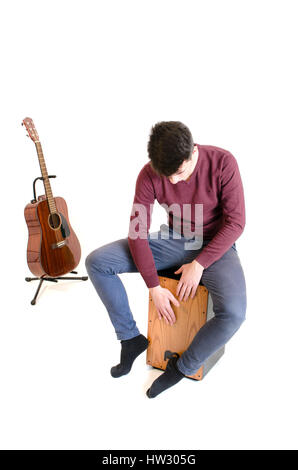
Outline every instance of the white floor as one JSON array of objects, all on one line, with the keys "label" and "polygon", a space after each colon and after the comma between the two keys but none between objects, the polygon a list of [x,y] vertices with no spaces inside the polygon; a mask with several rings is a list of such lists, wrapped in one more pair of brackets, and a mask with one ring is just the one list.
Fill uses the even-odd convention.
[{"label": "white floor", "polygon": [[[27,283],[21,279],[10,289],[11,299],[2,313],[0,338],[1,362],[0,440],[2,448],[41,449],[184,449],[289,448],[296,445],[295,424],[296,409],[295,372],[274,354],[270,331],[263,348],[262,317],[258,321],[260,329],[256,329],[256,313],[249,308],[246,321],[228,344],[224,355],[202,382],[186,379],[154,399],[148,399],[144,392],[161,372],[146,365],[144,352],[135,362],[130,374],[118,379],[111,378],[109,371],[111,366],[118,363],[120,349],[106,313],[96,294],[90,281],[62,281],[58,284],[46,283],[42,289],[35,306],[29,304],[37,286],[36,282]],[[147,290],[138,274],[125,274],[120,276],[126,286],[132,308],[141,331],[147,334]],[[86,274],[82,262],[78,267],[79,275]],[[2,294],[2,300],[6,300],[10,290]]]},{"label": "white floor", "polygon": [[[126,1],[46,2],[16,1],[2,3],[0,39],[5,46],[1,55],[1,111],[0,119],[2,227],[1,236],[0,389],[0,448],[8,449],[297,449],[297,356],[298,319],[297,310],[297,115],[298,101],[297,34],[295,2],[166,0],[155,2]],[[90,282],[63,281],[42,287],[36,306],[29,304],[38,285],[24,280],[30,274],[26,262],[27,227],[23,215],[24,207],[32,198],[32,180],[40,174],[35,147],[20,124],[27,115],[33,119],[40,137],[49,174],[58,175],[51,183],[54,196],[63,196],[69,208],[69,219],[82,247],[82,259],[78,269],[80,275],[85,274],[84,258],[90,251],[103,244],[127,236],[136,180],[140,170],[147,161],[147,141],[151,127],[158,121],[179,120],[189,126],[195,142],[227,149],[236,157],[244,185],[246,205],[246,228],[237,245],[247,281],[247,320],[227,345],[225,354],[202,382],[183,379],[178,385],[150,401],[144,392],[161,372],[145,365],[145,353],[138,358],[130,374],[119,379],[110,377],[110,367],[119,362],[120,348],[107,314]],[[148,291],[139,274],[124,274],[123,279],[138,326],[145,335],[147,328]],[[155,203],[152,232],[167,222],[165,209]],[[37,194],[43,194],[42,182],[38,182]]]}]

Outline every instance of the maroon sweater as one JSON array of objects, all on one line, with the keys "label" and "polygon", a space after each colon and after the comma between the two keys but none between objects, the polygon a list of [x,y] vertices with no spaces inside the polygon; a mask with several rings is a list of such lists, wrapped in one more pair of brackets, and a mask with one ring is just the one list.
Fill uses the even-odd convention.
[{"label": "maroon sweater", "polygon": [[[159,280],[153,256],[147,239],[144,235],[149,233],[153,206],[155,199],[161,204],[165,203],[169,206],[174,203],[178,204],[181,208],[181,222],[168,211],[168,223],[174,230],[183,234],[183,204],[190,204],[192,209],[195,204],[203,204],[203,223],[202,232],[204,240],[210,240],[195,259],[206,269],[221,257],[234,243],[244,230],[245,222],[245,205],[243,187],[238,165],[234,156],[228,151],[215,146],[194,144],[198,146],[199,154],[196,165],[188,180],[172,184],[167,177],[157,175],[150,165],[150,161],[144,165],[139,174],[136,182],[134,199],[133,204],[142,204],[146,207],[146,213],[147,221],[143,225],[140,211],[136,211],[134,205],[131,213],[128,238],[130,251],[136,265],[148,288],[159,285]],[[130,235],[133,221],[137,217],[138,223],[134,230],[144,234],[134,240]],[[191,209],[191,216],[190,227],[194,228],[195,214]],[[180,231],[175,228],[180,225]]]}]

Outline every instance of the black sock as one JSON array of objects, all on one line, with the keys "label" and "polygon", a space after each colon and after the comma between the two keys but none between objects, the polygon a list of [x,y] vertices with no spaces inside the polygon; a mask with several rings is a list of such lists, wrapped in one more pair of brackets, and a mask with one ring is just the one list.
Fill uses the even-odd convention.
[{"label": "black sock", "polygon": [[116,378],[126,374],[130,371],[133,363],[136,358],[144,351],[148,348],[149,342],[144,335],[141,334],[137,336],[128,340],[121,340],[121,351],[120,364],[117,365],[111,368],[111,375]]},{"label": "black sock", "polygon": [[171,387],[180,381],[185,376],[177,367],[176,363],[179,357],[179,353],[173,353],[171,358],[169,360],[166,367],[165,372],[156,379],[146,393],[149,398],[153,398],[165,390]]}]

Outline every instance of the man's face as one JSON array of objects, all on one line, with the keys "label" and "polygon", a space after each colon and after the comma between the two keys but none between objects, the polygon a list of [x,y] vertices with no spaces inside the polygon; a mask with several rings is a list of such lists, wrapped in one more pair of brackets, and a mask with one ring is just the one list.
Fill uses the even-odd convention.
[{"label": "man's face", "polygon": [[190,175],[193,169],[194,159],[195,159],[197,150],[195,148],[192,154],[192,156],[190,160],[186,161],[184,161],[177,171],[177,172],[170,176],[168,178],[171,183],[174,184],[178,183],[179,181],[186,180]]}]

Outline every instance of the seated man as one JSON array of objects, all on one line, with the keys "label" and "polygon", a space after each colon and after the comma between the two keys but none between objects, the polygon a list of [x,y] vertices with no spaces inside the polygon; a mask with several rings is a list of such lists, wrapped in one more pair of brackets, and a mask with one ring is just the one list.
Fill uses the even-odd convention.
[{"label": "seated man", "polygon": [[[234,334],[245,319],[246,309],[246,285],[243,271],[236,248],[235,242],[244,230],[245,222],[245,207],[243,187],[236,159],[229,151],[214,146],[195,144],[188,128],[179,121],[159,122],[151,130],[148,146],[149,161],[142,168],[137,178],[129,228],[128,237],[107,244],[91,252],[86,259],[86,268],[94,287],[106,308],[121,344],[120,363],[111,369],[111,376],[119,377],[130,372],[134,359],[148,348],[148,340],[138,329],[130,308],[125,288],[117,274],[127,272],[140,272],[150,292],[160,320],[172,325],[176,320],[171,304],[178,306],[180,301],[193,297],[200,282],[207,288],[212,298],[214,315],[198,332],[186,351],[180,357],[176,353],[169,359],[166,369],[153,383],[147,391],[147,397],[153,398],[188,375],[193,375],[209,357],[224,345]],[[176,297],[167,289],[160,286],[157,271],[179,265],[176,273],[181,275],[177,288]],[[160,231],[149,234],[153,206],[155,199],[166,209],[168,216],[168,226],[162,225]]]}]

